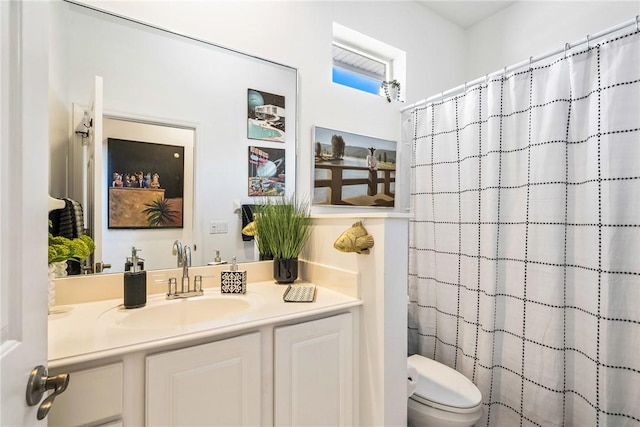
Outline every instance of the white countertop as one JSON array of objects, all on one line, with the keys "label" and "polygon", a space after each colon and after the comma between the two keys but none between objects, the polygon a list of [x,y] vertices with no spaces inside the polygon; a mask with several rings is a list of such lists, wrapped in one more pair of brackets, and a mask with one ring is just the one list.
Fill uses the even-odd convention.
[{"label": "white countertop", "polygon": [[[321,286],[317,286],[315,302],[289,303],[283,301],[283,294],[288,286],[268,282],[248,283],[246,295],[226,294],[222,297],[236,298],[246,298],[255,303],[250,309],[240,314],[214,319],[191,325],[172,328],[129,328],[117,325],[113,320],[115,313],[125,309],[118,309],[122,304],[122,299],[114,299],[53,307],[48,322],[48,347],[49,369],[69,364],[85,362],[125,353],[225,334],[272,323],[286,321],[305,316],[325,313],[361,305],[361,300],[343,294]],[[148,297],[147,307],[166,298],[161,294]],[[207,288],[204,296],[220,294],[220,288]],[[309,283],[296,281],[296,285]]]}]

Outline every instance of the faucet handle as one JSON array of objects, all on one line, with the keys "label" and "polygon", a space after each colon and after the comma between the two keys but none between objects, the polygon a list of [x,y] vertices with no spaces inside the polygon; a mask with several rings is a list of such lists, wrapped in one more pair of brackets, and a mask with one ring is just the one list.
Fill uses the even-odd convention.
[{"label": "faucet handle", "polygon": [[96,262],[94,267],[94,271],[95,273],[99,273],[103,272],[104,269],[111,269],[111,264],[102,262]]},{"label": "faucet handle", "polygon": [[172,277],[168,279],[168,291],[167,295],[169,296],[175,294],[177,291],[177,282],[175,277]]},{"label": "faucet handle", "polygon": [[170,277],[172,278],[164,279],[157,279],[153,282],[158,283],[168,283],[167,294],[167,296],[170,296],[176,293],[177,293],[177,281],[175,277]]}]

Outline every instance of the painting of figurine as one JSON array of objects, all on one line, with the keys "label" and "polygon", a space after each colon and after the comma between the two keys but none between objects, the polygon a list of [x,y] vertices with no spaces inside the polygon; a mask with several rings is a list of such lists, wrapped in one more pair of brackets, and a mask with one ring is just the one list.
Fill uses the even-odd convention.
[{"label": "painting of figurine", "polygon": [[113,179],[112,182],[112,187],[123,187],[123,184],[122,177],[119,173],[115,172],[112,175]]},{"label": "painting of figurine", "polygon": [[[184,147],[164,144],[107,138],[107,161],[108,175],[112,178],[109,186],[108,205],[108,228],[183,228],[184,166]],[[161,185],[160,176],[165,178]]]},{"label": "painting of figurine", "polygon": [[151,189],[152,188],[160,188],[159,174],[158,173],[154,173],[152,176],[150,184]]}]

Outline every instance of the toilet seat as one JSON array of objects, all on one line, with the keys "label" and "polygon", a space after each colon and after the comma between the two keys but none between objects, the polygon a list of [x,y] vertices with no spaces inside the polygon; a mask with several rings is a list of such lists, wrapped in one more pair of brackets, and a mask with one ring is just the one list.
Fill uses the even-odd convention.
[{"label": "toilet seat", "polygon": [[476,412],[482,405],[481,403],[473,407],[469,408],[462,408],[456,407],[440,404],[424,398],[415,394],[413,394],[410,399],[420,404],[424,405],[447,412],[451,412],[460,414],[464,414]]},{"label": "toilet seat", "polygon": [[461,373],[443,364],[420,355],[416,354],[408,357],[408,363],[418,371],[418,382],[415,392],[410,398],[423,404],[447,411],[463,413],[476,411],[481,404],[482,396],[477,387]]}]

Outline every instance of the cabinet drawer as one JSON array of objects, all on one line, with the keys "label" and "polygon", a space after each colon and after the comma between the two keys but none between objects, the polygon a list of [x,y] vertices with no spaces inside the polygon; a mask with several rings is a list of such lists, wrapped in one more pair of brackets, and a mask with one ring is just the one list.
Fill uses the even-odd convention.
[{"label": "cabinet drawer", "polygon": [[75,426],[98,422],[102,420],[113,419],[121,416],[123,408],[123,363],[117,363],[96,368],[73,372],[69,372],[70,378],[67,390],[56,398],[53,406],[47,418],[49,427],[64,426],[64,427]]}]

